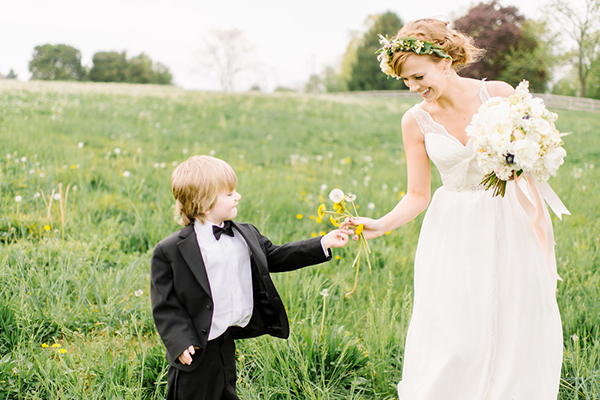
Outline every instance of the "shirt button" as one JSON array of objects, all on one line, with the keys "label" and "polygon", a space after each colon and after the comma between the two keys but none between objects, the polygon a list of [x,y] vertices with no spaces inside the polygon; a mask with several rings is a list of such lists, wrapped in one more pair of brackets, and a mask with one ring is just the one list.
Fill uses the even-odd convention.
[{"label": "shirt button", "polygon": [[213,307],[209,304],[206,306],[208,310],[211,310],[212,308]]},{"label": "shirt button", "polygon": [[206,329],[202,329],[202,333],[205,334],[207,334],[207,330]]}]

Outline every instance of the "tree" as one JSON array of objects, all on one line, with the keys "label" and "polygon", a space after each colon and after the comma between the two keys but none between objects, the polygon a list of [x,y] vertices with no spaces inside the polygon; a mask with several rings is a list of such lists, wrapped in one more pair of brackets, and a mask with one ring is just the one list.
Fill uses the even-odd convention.
[{"label": "tree", "polygon": [[79,81],[85,79],[85,73],[81,63],[81,53],[76,49],[70,46],[61,44],[57,45],[45,44],[47,45],[36,46],[34,50],[33,57],[29,64],[29,70],[32,74],[31,80],[54,80]]},{"label": "tree", "polygon": [[531,92],[543,93],[546,91],[553,65],[556,61],[552,54],[551,43],[555,43],[555,37],[550,34],[545,23],[526,20],[523,26],[523,35],[516,46],[512,47],[504,59],[504,68],[499,74],[498,79],[505,81],[514,86],[516,86],[524,79],[528,80]]},{"label": "tree", "polygon": [[593,61],[599,58],[600,52],[600,36],[598,33],[600,30],[600,1],[596,0],[551,0],[547,7],[546,14],[550,22],[553,22],[562,28],[561,33],[566,35],[576,43],[576,48],[573,54],[572,61],[577,70],[579,85],[579,95],[585,98],[588,78]]},{"label": "tree", "polygon": [[172,76],[167,67],[159,63],[153,62],[146,54],[142,53],[138,56],[127,59],[125,52],[121,53],[115,52],[99,52],[93,55],[93,66],[90,72],[90,80],[97,82],[122,82],[146,84],[161,84],[168,85],[172,83]]},{"label": "tree", "polygon": [[18,77],[18,75],[12,70],[14,69],[10,69],[9,73],[6,77],[6,79],[17,79]]},{"label": "tree", "polygon": [[98,82],[127,82],[128,64],[125,51],[124,53],[113,52],[99,52],[95,53],[92,60],[93,64],[89,76],[91,81]]},{"label": "tree", "polygon": [[241,72],[251,67],[248,57],[250,51],[250,47],[242,30],[235,29],[233,30],[213,30],[211,36],[205,38],[203,47],[200,51],[200,66],[204,70],[218,78],[223,91],[228,92],[235,90],[236,79]]},{"label": "tree", "polygon": [[[368,31],[362,38],[356,47],[356,52],[349,79],[347,83],[348,89],[352,91],[363,90],[374,90],[407,89],[402,82],[395,79],[388,79],[388,76],[381,71],[375,53],[381,46],[379,42],[378,34],[390,37],[396,34],[403,25],[402,20],[394,13],[389,11],[385,13],[369,17],[367,20]],[[354,50],[349,48],[350,52]]]},{"label": "tree", "polygon": [[488,3],[481,3],[470,9],[465,16],[456,20],[455,25],[457,29],[472,37],[475,41],[475,45],[486,50],[486,56],[479,61],[468,66],[461,71],[461,75],[478,79],[486,78],[492,80],[499,79],[502,73],[506,69],[507,57],[512,49],[516,48],[523,35],[523,26],[525,19],[515,6],[503,7],[493,0]]}]

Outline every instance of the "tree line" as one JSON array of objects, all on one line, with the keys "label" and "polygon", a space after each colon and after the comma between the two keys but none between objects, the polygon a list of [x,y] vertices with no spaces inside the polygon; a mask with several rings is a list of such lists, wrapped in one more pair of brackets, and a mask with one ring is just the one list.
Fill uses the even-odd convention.
[{"label": "tree line", "polygon": [[172,75],[167,67],[160,63],[152,61],[146,54],[142,53],[133,57],[127,57],[125,52],[108,51],[94,53],[92,61],[94,65],[90,68],[82,66],[81,59],[81,52],[74,47],[62,44],[54,45],[46,44],[34,47],[33,57],[29,63],[32,80],[47,80],[80,81],[130,83],[171,85],[173,79]]}]

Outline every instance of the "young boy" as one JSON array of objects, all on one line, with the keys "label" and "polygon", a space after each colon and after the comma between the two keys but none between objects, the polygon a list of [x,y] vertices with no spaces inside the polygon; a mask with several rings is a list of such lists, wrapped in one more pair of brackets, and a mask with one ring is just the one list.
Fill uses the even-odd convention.
[{"label": "young boy", "polygon": [[172,174],[171,185],[183,228],[156,244],[151,263],[151,297],[153,317],[159,334],[166,348],[166,356],[169,362],[167,399],[192,399],[209,400],[236,399],[236,366],[234,339],[248,338],[268,334],[281,338],[289,337],[289,327],[285,309],[268,273],[289,271],[331,260],[331,247],[343,247],[348,241],[348,230],[334,230],[322,237],[285,244],[281,246],[274,245],[252,225],[232,221],[237,215],[236,207],[241,197],[236,191],[237,179],[233,170],[225,161],[209,156],[194,156],[178,166]]}]

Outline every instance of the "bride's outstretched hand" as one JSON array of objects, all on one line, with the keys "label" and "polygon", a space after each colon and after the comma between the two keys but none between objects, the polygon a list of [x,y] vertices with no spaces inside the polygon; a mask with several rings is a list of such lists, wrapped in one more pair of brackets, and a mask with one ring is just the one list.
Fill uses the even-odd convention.
[{"label": "bride's outstretched hand", "polygon": [[353,236],[353,240],[357,242],[358,238],[357,232],[362,224],[362,232],[364,236],[367,240],[375,238],[380,236],[384,233],[380,231],[380,221],[365,217],[354,217],[352,218],[347,218],[340,224],[340,228],[349,227],[353,227],[355,228],[350,228],[350,232]]}]

